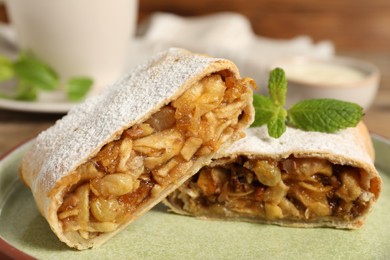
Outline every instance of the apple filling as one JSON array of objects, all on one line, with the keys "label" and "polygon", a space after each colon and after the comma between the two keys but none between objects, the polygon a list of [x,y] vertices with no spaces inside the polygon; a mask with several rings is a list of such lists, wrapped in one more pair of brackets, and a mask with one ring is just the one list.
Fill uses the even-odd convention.
[{"label": "apple filling", "polygon": [[73,183],[64,195],[62,204],[58,210],[57,215],[65,232],[74,232],[87,240],[105,232],[111,232],[131,217],[133,213],[150,202],[172,184],[185,174],[200,159],[208,157],[250,121],[252,93],[247,85],[248,79],[237,80],[226,71],[222,71],[204,78],[183,93],[180,97],[166,105],[144,122],[135,125],[123,132],[118,139],[107,144],[92,158],[78,167],[72,175],[76,177],[77,181]]},{"label": "apple filling", "polygon": [[353,167],[334,164],[325,159],[309,158],[296,158],[291,156],[287,159],[275,160],[258,158],[256,159],[240,156],[235,159],[223,159],[213,167],[204,167],[195,175],[167,197],[168,203],[180,209],[185,213],[196,216],[203,216],[219,218],[228,217],[242,217],[248,219],[257,219],[263,222],[281,220],[294,222],[301,221],[307,222],[320,220],[333,221],[341,220],[346,221],[354,219],[367,210],[374,195],[370,190],[370,179],[364,171]]}]

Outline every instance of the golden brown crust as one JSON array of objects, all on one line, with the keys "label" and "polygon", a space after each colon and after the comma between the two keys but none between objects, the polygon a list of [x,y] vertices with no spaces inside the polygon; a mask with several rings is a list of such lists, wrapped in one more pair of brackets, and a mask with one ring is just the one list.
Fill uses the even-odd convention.
[{"label": "golden brown crust", "polygon": [[370,157],[371,157],[372,161],[375,161],[375,152],[373,144],[367,127],[363,121],[362,121],[358,124],[357,128],[359,132],[363,143],[364,143],[365,147],[366,150]]},{"label": "golden brown crust", "polygon": [[[180,49],[172,49],[157,55],[145,64],[140,66],[122,80],[110,87],[100,95],[73,109],[53,127],[40,134],[22,160],[20,170],[21,179],[30,187],[40,212],[46,218],[55,234],[64,242],[70,246],[79,249],[84,249],[97,246],[103,243],[151,208],[198,170],[205,164],[209,163],[214,153],[198,157],[186,175],[173,182],[149,202],[142,205],[131,216],[114,231],[102,234],[92,239],[86,240],[72,232],[64,233],[62,226],[57,215],[65,195],[72,186],[80,181],[80,176],[74,173],[76,169],[96,156],[103,146],[121,137],[122,132],[134,125],[142,123],[163,107],[179,97],[201,79],[215,73],[226,71],[236,79],[240,79],[239,72],[233,63],[227,60],[211,58],[190,53]],[[253,120],[253,108],[249,99],[244,111],[244,115],[232,136],[220,148],[227,148],[232,142],[243,137],[243,131]]]}]

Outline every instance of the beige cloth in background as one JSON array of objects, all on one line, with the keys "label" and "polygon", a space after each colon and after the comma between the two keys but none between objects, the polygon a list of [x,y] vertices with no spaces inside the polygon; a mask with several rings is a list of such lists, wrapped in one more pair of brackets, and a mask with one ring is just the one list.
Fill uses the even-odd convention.
[{"label": "beige cloth in background", "polygon": [[240,70],[242,76],[252,77],[261,86],[267,82],[270,66],[279,59],[297,56],[306,56],[322,58],[331,57],[334,55],[334,46],[332,42],[324,40],[315,44],[308,35],[297,36],[291,39],[274,39],[257,35],[253,31],[249,19],[240,14],[231,12],[224,12],[209,15],[192,17],[183,17],[167,13],[156,13],[147,21],[140,25],[139,29],[139,33],[131,48],[129,66],[134,66],[140,60],[154,52],[165,49],[169,47],[181,47],[197,53],[205,53],[217,57],[222,57],[232,60]]},{"label": "beige cloth in background", "polygon": [[[189,17],[182,17],[174,14],[157,12],[139,26],[138,33],[131,44],[129,52],[128,68],[132,68],[141,63],[155,53],[171,47],[177,47],[184,48],[196,53],[204,53],[216,57],[226,58],[232,60],[240,70],[242,76],[252,77],[261,87],[267,80],[270,65],[279,59],[296,56],[325,57],[330,57],[334,55],[334,46],[332,42],[325,40],[315,44],[307,34],[288,39],[275,39],[256,35],[253,31],[249,19],[240,14],[232,12],[223,12],[203,16]],[[14,58],[18,55],[17,36],[11,24],[0,24],[0,54]]]}]

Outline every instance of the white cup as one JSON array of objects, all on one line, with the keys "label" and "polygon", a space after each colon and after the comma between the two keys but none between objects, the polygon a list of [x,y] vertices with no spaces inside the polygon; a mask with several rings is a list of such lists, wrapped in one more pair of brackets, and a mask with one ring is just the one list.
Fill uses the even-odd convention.
[{"label": "white cup", "polygon": [[94,93],[98,92],[101,88],[118,78],[124,71],[128,58],[128,51],[135,31],[138,6],[138,0],[6,0],[6,5],[10,20],[16,31],[19,45],[21,50],[30,52],[35,56],[50,65],[59,74],[62,81],[77,76],[88,76],[94,80]]}]

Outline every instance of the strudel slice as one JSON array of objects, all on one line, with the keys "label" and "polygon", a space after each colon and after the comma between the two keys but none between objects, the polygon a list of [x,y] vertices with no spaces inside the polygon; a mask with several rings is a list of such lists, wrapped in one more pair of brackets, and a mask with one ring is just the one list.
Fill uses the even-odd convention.
[{"label": "strudel slice", "polygon": [[313,132],[306,132],[296,129],[290,128],[278,139],[269,138],[266,127],[248,129],[246,138],[239,140],[230,147],[221,152],[211,164],[203,168],[180,187],[168,196],[165,202],[174,212],[204,218],[240,220],[299,227],[312,227],[325,226],[339,228],[352,229],[360,227],[378,198],[381,187],[381,179],[373,164],[374,150],[365,125],[361,123],[355,128],[351,128],[332,134]]},{"label": "strudel slice", "polygon": [[228,146],[238,139],[244,137],[244,130],[253,122],[252,92],[247,79],[241,79],[236,66],[230,61],[191,53],[181,49],[170,49],[158,54],[123,78],[105,89],[103,93],[75,107],[52,127],[42,133],[37,137],[28,153],[24,156],[20,168],[20,176],[31,189],[39,210],[59,239],[71,247],[82,249],[98,246],[146,212],[210,161],[217,151]]}]

